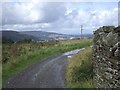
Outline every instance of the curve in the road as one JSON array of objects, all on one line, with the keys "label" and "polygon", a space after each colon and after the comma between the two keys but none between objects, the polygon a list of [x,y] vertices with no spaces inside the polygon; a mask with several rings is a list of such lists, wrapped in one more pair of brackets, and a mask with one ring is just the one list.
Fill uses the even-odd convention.
[{"label": "curve in the road", "polygon": [[64,54],[53,57],[48,58],[44,60],[38,62],[30,66],[18,74],[7,83],[4,88],[65,88],[65,72],[66,66],[68,61],[67,58],[72,56],[73,55],[78,53],[82,50],[83,50],[85,49],[81,49],[79,50],[75,50],[70,52],[64,53]]}]

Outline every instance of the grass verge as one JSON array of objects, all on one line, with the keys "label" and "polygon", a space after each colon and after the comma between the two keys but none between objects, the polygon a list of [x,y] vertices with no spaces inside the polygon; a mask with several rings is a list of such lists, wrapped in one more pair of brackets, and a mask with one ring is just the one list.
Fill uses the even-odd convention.
[{"label": "grass verge", "polygon": [[67,88],[94,88],[93,83],[93,74],[92,59],[92,50],[89,46],[89,48],[85,48],[87,49],[78,54],[72,57],[69,62],[68,65],[66,72],[66,84]]},{"label": "grass verge", "polygon": [[[54,55],[61,53],[62,53],[76,49],[78,49],[89,46],[92,44],[92,40],[88,39],[89,40],[83,40],[78,43],[65,44],[61,44],[61,43],[56,45],[48,46],[42,46],[46,48],[40,48],[39,50],[39,44],[35,45],[37,44],[20,44],[8,45],[4,46],[4,49],[3,51],[4,53],[5,51],[4,57],[5,57],[9,59],[8,63],[3,64],[2,67],[2,82],[4,86],[6,82],[7,84],[7,81],[21,71],[26,68],[30,65],[37,62],[38,61],[48,57]],[[33,47],[29,49],[28,47]],[[5,54],[7,53],[6,52],[10,52],[9,53]],[[6,54],[7,56],[5,56]]]}]

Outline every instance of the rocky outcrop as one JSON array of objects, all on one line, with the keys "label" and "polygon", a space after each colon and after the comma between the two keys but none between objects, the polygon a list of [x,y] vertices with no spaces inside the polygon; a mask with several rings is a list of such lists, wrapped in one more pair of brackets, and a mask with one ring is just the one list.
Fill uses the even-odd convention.
[{"label": "rocky outcrop", "polygon": [[93,68],[94,74],[94,83],[97,88],[117,88],[119,87],[120,89],[120,26],[116,28],[113,26],[105,26],[101,27],[97,30],[94,33],[94,37],[93,54],[93,59],[94,65],[93,63],[94,70]]}]

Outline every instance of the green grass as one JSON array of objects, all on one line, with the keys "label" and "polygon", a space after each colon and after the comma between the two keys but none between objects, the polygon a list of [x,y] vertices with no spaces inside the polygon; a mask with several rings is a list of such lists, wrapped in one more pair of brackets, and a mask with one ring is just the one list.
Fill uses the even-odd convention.
[{"label": "green grass", "polygon": [[0,62],[0,90],[2,87],[2,64]]},{"label": "green grass", "polygon": [[68,64],[67,70],[66,73],[66,84],[67,88],[94,88],[93,83],[93,74],[92,59],[92,50],[89,46],[89,48],[85,48],[87,49],[83,51],[77,55],[73,56],[70,60]]},{"label": "green grass", "polygon": [[22,43],[22,44],[4,45],[3,48],[3,58],[4,60],[7,59],[7,63],[5,63],[1,66],[3,67],[2,70],[3,74],[2,72],[2,81],[3,85],[12,77],[16,75],[16,74],[24,69],[30,65],[37,62],[38,61],[53,55],[55,55],[66,52],[72,50],[81,48],[89,46],[92,44],[92,40],[89,39],[84,41],[83,40],[78,43],[65,44],[61,44],[59,41],[59,43],[51,44],[45,44],[41,46],[41,44],[37,43],[32,43],[26,44]]},{"label": "green grass", "polygon": [[0,62],[0,90],[2,87],[2,64]]}]

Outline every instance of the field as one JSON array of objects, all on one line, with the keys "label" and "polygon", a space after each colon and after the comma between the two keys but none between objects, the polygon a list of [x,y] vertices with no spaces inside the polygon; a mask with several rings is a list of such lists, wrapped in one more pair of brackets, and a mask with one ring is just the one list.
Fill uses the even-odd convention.
[{"label": "field", "polygon": [[2,69],[2,73],[3,71],[2,76],[3,84],[4,84],[12,77],[16,75],[16,74],[24,69],[30,65],[40,60],[44,60],[43,59],[53,55],[55,55],[69,51],[76,49],[78,49],[89,46],[92,44],[92,40],[90,39],[84,39],[86,40],[81,40],[67,41],[55,42],[37,43],[31,42],[27,43],[23,42],[14,44],[3,44],[2,51],[3,52],[2,55],[3,56],[2,59],[2,64],[3,62]]},{"label": "field", "polygon": [[93,70],[92,65],[93,67],[92,62],[92,50],[89,46],[89,48],[85,48],[87,49],[83,51],[77,55],[73,56],[70,60],[68,64],[68,66],[66,72],[66,86],[69,88],[94,88],[93,83]]}]

